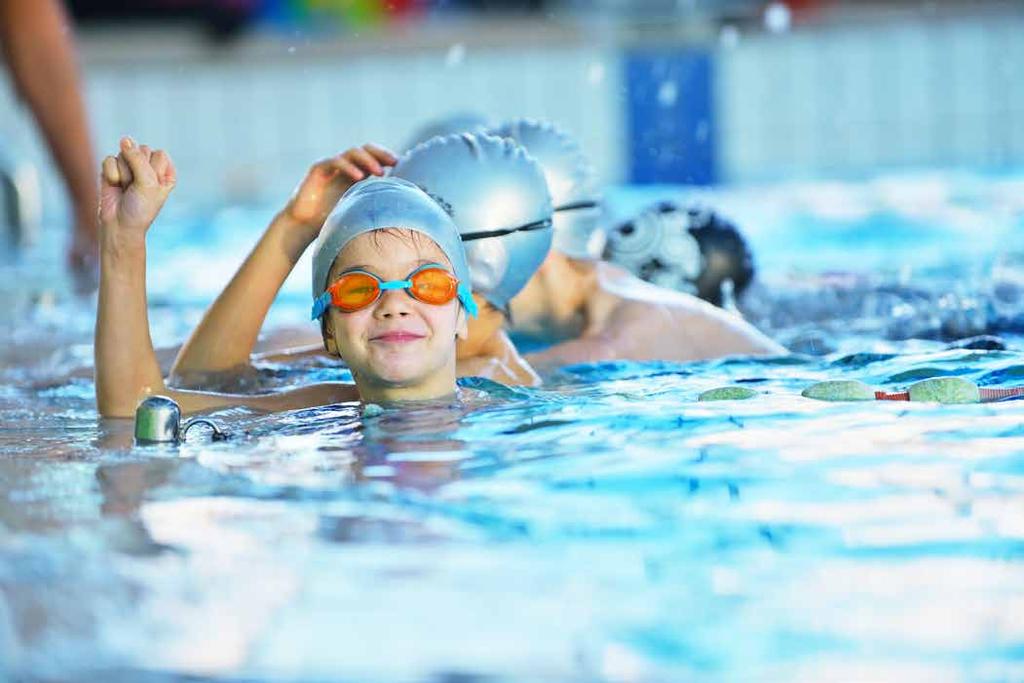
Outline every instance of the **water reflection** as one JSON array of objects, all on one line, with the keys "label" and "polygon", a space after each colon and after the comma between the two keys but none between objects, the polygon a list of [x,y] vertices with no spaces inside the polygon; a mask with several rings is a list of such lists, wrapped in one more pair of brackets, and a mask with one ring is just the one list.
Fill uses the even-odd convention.
[{"label": "water reflection", "polygon": [[[0,676],[98,680],[219,676],[241,679],[468,680],[493,678],[571,680],[811,679],[825,671],[839,678],[1015,679],[1022,625],[1024,465],[1024,402],[955,406],[897,403],[821,404],[798,396],[804,385],[827,379],[854,379],[893,389],[922,376],[958,375],[995,387],[1022,383],[1020,338],[977,340],[951,348],[941,341],[893,341],[880,325],[900,301],[925,314],[938,302],[942,315],[919,326],[941,337],[944,321],[972,329],[977,321],[972,291],[956,290],[956,300],[935,296],[956,273],[917,276],[913,285],[834,275],[778,295],[766,316],[782,334],[806,332],[807,317],[834,354],[683,364],[608,363],[567,368],[544,388],[506,392],[489,385],[467,385],[461,402],[378,412],[347,403],[272,415],[234,408],[215,414],[236,436],[223,444],[195,438],[175,448],[135,448],[130,421],[96,420],[88,355],[93,313],[86,304],[13,296],[0,342]],[[153,308],[154,336],[168,346],[180,341],[202,308],[165,294],[167,305]],[[261,365],[254,381],[269,389],[303,383],[339,368],[313,362],[293,368]],[[700,391],[732,382],[755,387],[762,395],[748,402],[695,403]],[[1003,333],[1017,315],[1009,259],[1001,267],[996,308]],[[918,329],[898,315],[903,331]]]}]

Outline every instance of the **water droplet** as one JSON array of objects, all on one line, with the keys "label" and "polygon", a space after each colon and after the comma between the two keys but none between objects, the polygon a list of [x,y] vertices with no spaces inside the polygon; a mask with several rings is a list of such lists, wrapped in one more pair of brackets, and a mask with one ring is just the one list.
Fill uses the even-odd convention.
[{"label": "water droplet", "polygon": [[601,671],[607,679],[623,683],[630,683],[646,679],[650,672],[643,658],[637,653],[625,646],[617,643],[609,643],[601,654]]},{"label": "water droplet", "polygon": [[466,52],[466,48],[464,44],[460,43],[455,43],[449,47],[445,59],[445,66],[450,68],[462,64],[465,58]]},{"label": "water droplet", "polygon": [[599,62],[594,62],[589,66],[587,74],[588,82],[592,85],[599,85],[604,81],[606,73],[604,64]]},{"label": "water droplet", "polygon": [[295,54],[297,48],[293,45],[288,47],[287,52],[290,54]]},{"label": "water droplet", "polygon": [[729,49],[735,48],[738,44],[740,39],[740,34],[739,30],[736,26],[729,24],[722,26],[719,35],[719,41],[722,47]]},{"label": "water droplet", "polygon": [[742,585],[742,578],[736,570],[724,567],[714,567],[711,572],[712,592],[717,595],[737,595],[741,593]]},{"label": "water droplet", "polygon": [[702,143],[708,140],[710,130],[710,126],[706,120],[702,120],[697,124],[695,131],[695,140]]},{"label": "water droplet", "polygon": [[674,105],[678,96],[678,89],[677,84],[673,81],[663,81],[660,85],[658,90],[657,97],[659,104],[663,107],[667,108]]},{"label": "water droplet", "polygon": [[792,16],[790,10],[786,4],[782,2],[773,2],[765,8],[764,19],[765,28],[774,33],[781,33],[786,32],[790,28]]}]

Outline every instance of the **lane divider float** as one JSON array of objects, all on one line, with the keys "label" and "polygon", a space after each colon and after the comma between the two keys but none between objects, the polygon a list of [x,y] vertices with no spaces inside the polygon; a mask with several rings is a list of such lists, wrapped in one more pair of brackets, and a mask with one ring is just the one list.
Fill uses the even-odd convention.
[{"label": "lane divider float", "polygon": [[[873,401],[871,400],[926,402],[949,404],[962,404],[995,402],[1024,396],[1024,387],[996,388],[984,388],[969,380],[959,377],[933,377],[913,383],[906,390],[894,392],[877,390],[858,380],[831,380],[814,383],[801,392],[802,397],[832,402]],[[748,387],[732,385],[706,390],[698,395],[698,401],[745,400],[756,397],[762,393]]]}]

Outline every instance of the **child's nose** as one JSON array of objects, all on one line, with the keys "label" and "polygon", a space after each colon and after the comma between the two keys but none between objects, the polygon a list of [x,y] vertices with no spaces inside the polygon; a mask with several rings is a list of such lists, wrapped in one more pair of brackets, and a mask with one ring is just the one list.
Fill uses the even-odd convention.
[{"label": "child's nose", "polygon": [[412,299],[404,289],[394,289],[381,292],[381,296],[377,303],[375,314],[379,317],[383,318],[400,317],[408,315],[412,313]]}]

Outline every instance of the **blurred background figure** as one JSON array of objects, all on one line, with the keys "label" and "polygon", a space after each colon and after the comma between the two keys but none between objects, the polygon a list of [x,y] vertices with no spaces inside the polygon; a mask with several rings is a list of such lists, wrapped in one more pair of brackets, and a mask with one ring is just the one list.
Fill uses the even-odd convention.
[{"label": "blurred background figure", "polygon": [[[97,193],[96,166],[79,79],[73,32],[59,0],[0,0],[0,39],[7,65],[18,93],[31,110],[63,179],[71,201],[72,233],[67,261],[77,276],[80,288],[91,289],[94,285],[97,254],[96,239],[96,211]],[[29,206],[33,200],[25,195],[35,191],[23,164],[5,172],[8,207],[17,207],[7,212],[15,243],[31,242],[31,223],[37,220]]]}]

